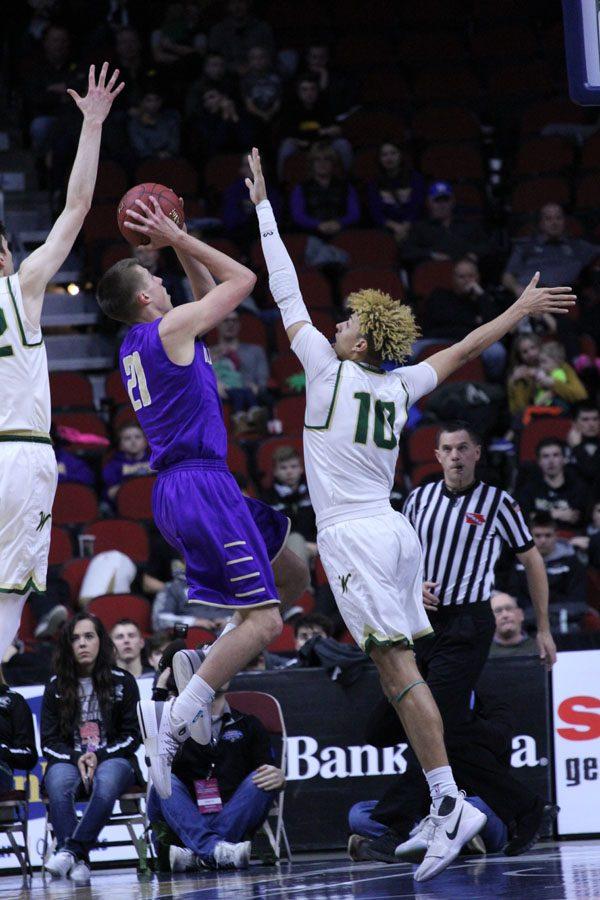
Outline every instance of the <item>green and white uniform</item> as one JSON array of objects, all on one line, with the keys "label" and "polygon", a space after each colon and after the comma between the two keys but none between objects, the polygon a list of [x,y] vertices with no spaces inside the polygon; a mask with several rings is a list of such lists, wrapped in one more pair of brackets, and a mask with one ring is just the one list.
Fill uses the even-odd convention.
[{"label": "green and white uniform", "polygon": [[57,482],[57,466],[50,436],[51,410],[47,358],[40,327],[32,328],[26,317],[18,275],[0,278],[0,596],[0,652],[4,652],[14,637],[19,623],[23,602],[30,590],[45,591],[51,525],[51,513]]},{"label": "green and white uniform", "polygon": [[394,481],[401,432],[406,422],[409,406],[436,386],[436,372],[426,363],[385,372],[359,363],[339,360],[329,342],[314,326],[307,324],[296,335],[291,346],[306,370],[306,410],[304,434],[304,455],[308,486],[317,521],[319,553],[338,606],[352,637],[366,650],[371,644],[408,643],[432,630],[422,603],[423,566],[420,543],[407,518],[392,509],[389,500]]}]

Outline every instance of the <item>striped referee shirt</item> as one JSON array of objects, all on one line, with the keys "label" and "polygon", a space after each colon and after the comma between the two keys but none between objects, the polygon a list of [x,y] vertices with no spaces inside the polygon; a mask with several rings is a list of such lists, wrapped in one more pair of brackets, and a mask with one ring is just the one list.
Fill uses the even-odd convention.
[{"label": "striped referee shirt", "polygon": [[462,492],[451,492],[443,480],[416,488],[406,500],[403,511],[417,532],[423,549],[425,580],[438,582],[436,593],[444,607],[489,600],[494,584],[494,569],[504,541],[517,554],[531,549],[534,544],[519,507],[515,500],[504,490],[478,481]]}]

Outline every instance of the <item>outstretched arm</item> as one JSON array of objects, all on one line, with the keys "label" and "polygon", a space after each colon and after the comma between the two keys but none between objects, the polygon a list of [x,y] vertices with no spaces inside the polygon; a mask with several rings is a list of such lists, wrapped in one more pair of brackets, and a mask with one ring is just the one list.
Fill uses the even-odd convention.
[{"label": "outstretched arm", "polygon": [[73,90],[67,90],[83,114],[83,121],[76,155],[68,184],[65,208],[56,221],[45,242],[24,260],[19,270],[19,276],[27,317],[31,326],[37,328],[40,320],[45,289],[48,283],[59,269],[71,250],[91,204],[97,173],[102,127],[114,100],[124,87],[124,82],[115,87],[119,73],[117,68],[107,83],[108,63],[104,62],[96,84],[94,65],[90,67],[88,79],[88,94],[82,98]]},{"label": "outstretched arm", "polygon": [[255,285],[256,277],[251,270],[207,244],[187,234],[163,213],[157,200],[151,195],[152,209],[140,200],[136,201],[139,211],[128,210],[127,227],[150,238],[150,247],[158,248],[169,245],[173,247],[180,259],[184,259],[192,266],[201,265],[221,283],[204,296],[201,303],[189,303],[170,310],[163,316],[159,328],[160,337],[165,350],[172,362],[181,365],[189,365],[193,359],[195,338],[209,331],[220,322],[247,297]]},{"label": "outstretched arm", "polygon": [[274,214],[270,203],[267,198],[265,182],[258,150],[254,147],[248,158],[254,180],[247,178],[245,183],[249,190],[250,198],[256,207],[261,237],[261,243],[269,275],[269,288],[281,312],[284,326],[291,344],[300,329],[312,322],[303,299],[294,265],[280,236]]},{"label": "outstretched arm", "polygon": [[576,299],[570,287],[537,288],[540,273],[536,272],[531,281],[517,300],[498,317],[474,330],[458,343],[431,356],[426,360],[436,371],[439,384],[468,361],[478,356],[487,348],[501,339],[518,324],[521,319],[527,316],[539,316],[545,313],[566,314]]}]

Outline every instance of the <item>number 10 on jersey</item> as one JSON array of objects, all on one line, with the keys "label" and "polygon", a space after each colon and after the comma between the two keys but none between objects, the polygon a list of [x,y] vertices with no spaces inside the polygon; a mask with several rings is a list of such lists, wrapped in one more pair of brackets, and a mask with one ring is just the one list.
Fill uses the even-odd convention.
[{"label": "number 10 on jersey", "polygon": [[[397,439],[394,432],[395,416],[395,402],[376,400],[374,406],[373,440],[376,446],[382,449],[394,449],[397,445]],[[354,440],[357,444],[366,444],[368,439],[369,423],[372,400],[371,394],[364,392],[355,392],[354,397],[359,403],[359,407]]]}]

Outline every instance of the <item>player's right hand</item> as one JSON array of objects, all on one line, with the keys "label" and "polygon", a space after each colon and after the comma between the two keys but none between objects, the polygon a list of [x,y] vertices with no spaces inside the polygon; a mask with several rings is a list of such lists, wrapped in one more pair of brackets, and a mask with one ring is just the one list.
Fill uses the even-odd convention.
[{"label": "player's right hand", "polygon": [[159,249],[165,246],[173,246],[182,236],[182,230],[174,221],[164,214],[157,199],[151,194],[149,200],[153,208],[147,205],[140,198],[135,201],[140,210],[127,209],[124,226],[145,235],[150,238],[150,244],[143,245],[152,249]]},{"label": "player's right hand", "polygon": [[256,205],[267,198],[266,186],[264,176],[262,170],[260,157],[258,149],[254,147],[248,157],[249,165],[254,179],[245,178],[245,183],[249,191],[251,201]]}]

